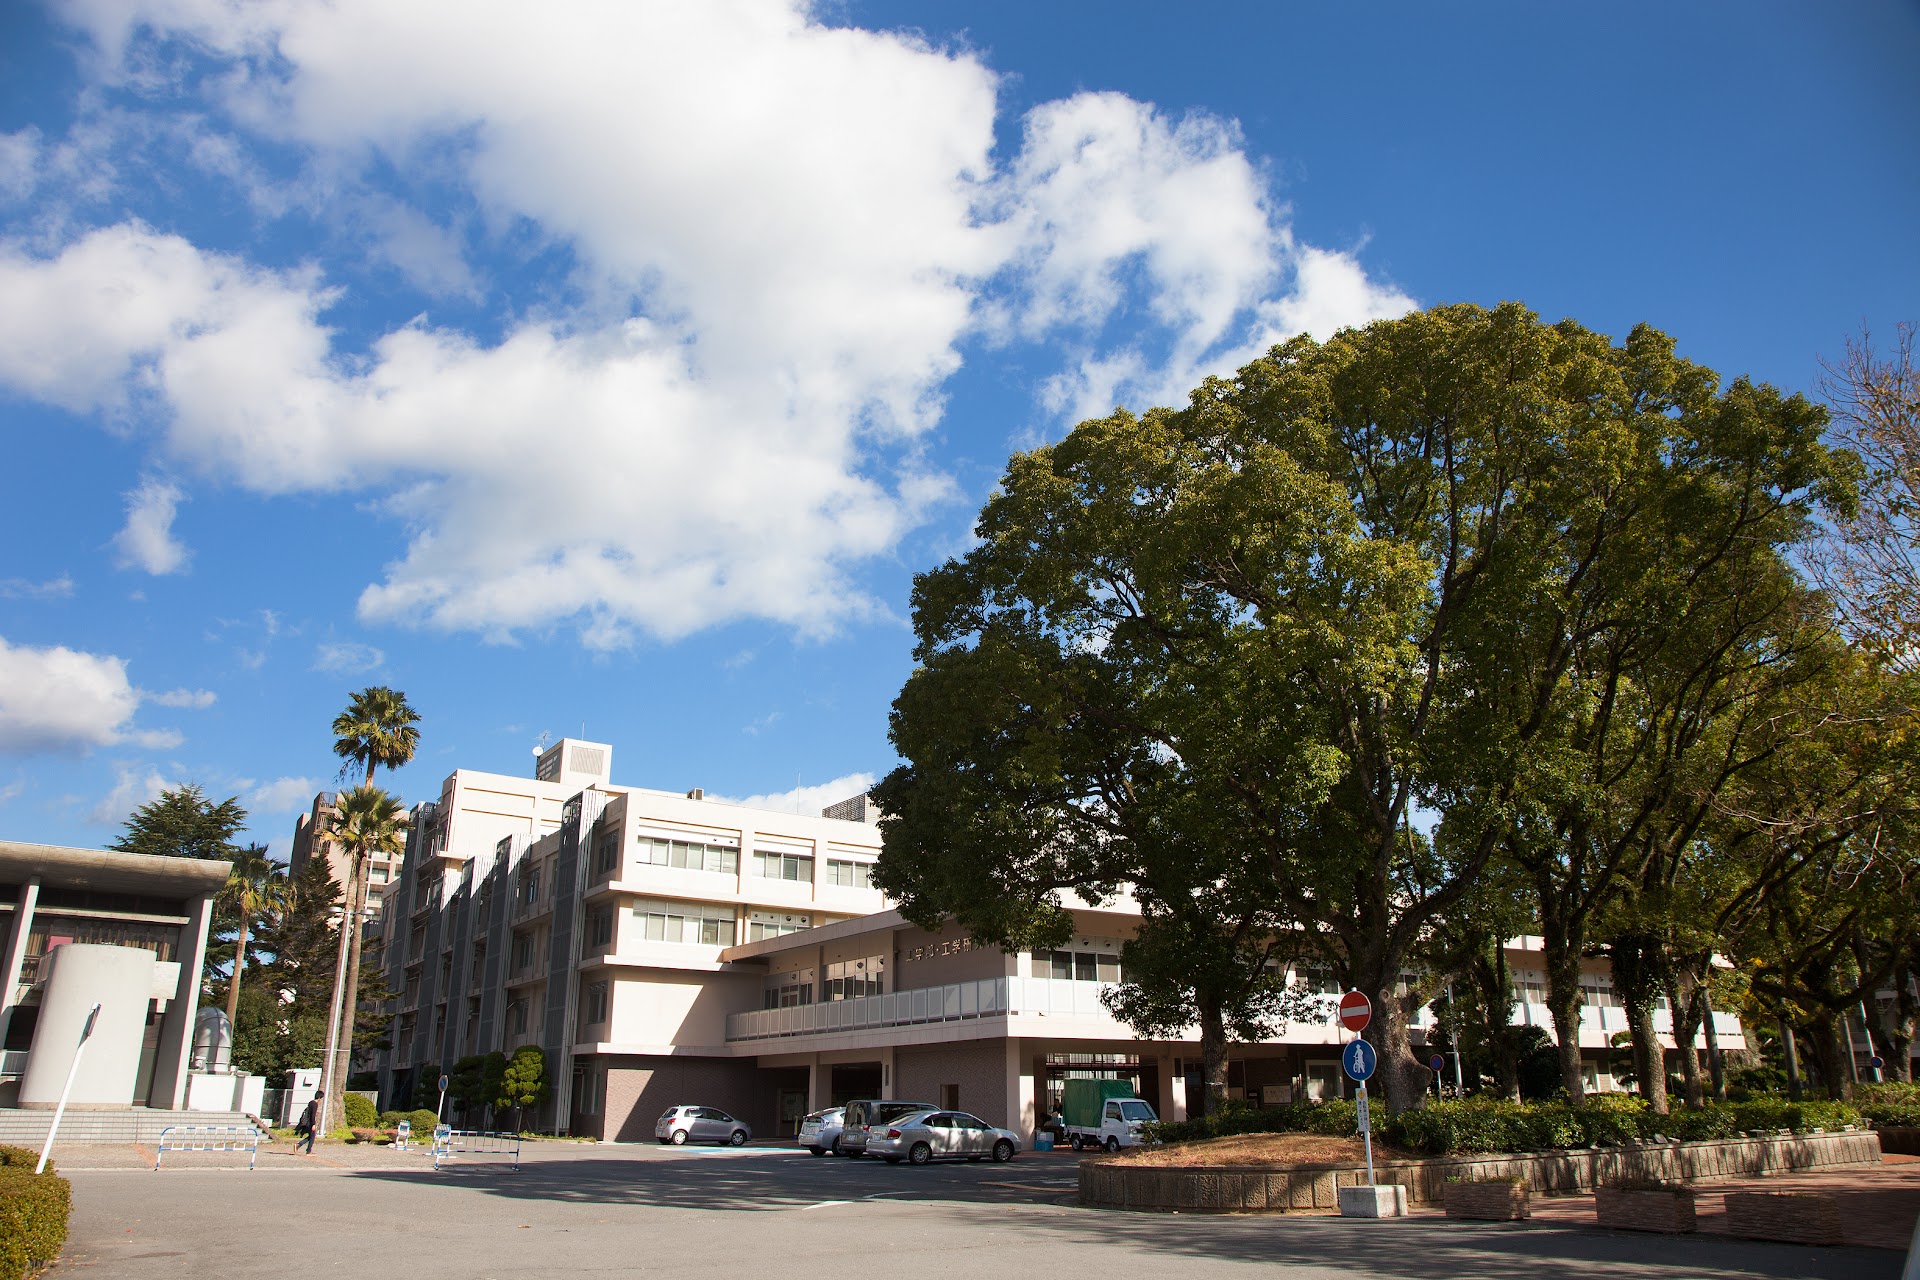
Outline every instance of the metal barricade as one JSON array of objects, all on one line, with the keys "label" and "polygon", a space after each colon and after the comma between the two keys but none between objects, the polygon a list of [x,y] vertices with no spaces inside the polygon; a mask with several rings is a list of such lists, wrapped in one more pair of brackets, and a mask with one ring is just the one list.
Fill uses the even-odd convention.
[{"label": "metal barricade", "polygon": [[512,1160],[512,1170],[518,1172],[520,1160],[521,1138],[517,1133],[451,1130],[443,1127],[435,1131],[432,1151],[435,1169],[439,1169],[443,1162],[455,1159],[462,1155],[509,1155]]},{"label": "metal barricade", "polygon": [[155,1172],[159,1172],[164,1154],[168,1152],[231,1152],[246,1151],[249,1155],[249,1171],[255,1168],[261,1131],[252,1125],[174,1125],[162,1128],[156,1148]]}]

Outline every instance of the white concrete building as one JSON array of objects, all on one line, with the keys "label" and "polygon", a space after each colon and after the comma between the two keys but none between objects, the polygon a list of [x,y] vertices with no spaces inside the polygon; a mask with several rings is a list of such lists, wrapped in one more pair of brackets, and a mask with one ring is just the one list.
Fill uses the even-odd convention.
[{"label": "white concrete building", "polygon": [[189,1056],[214,898],[226,881],[230,863],[0,841],[0,1023],[0,1106],[50,1110],[58,1100],[83,1026],[94,1004],[101,1007],[69,1105],[71,1109],[182,1108],[187,1102]]}]

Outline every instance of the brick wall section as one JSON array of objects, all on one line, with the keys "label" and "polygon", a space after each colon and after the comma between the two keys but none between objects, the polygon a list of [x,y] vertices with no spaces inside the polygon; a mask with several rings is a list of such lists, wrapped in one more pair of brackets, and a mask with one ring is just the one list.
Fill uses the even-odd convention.
[{"label": "brick wall section", "polygon": [[1445,1210],[1448,1217],[1481,1220],[1522,1220],[1530,1218],[1530,1191],[1526,1184],[1503,1180],[1488,1181],[1459,1181],[1446,1183],[1443,1188]]},{"label": "brick wall section", "polygon": [[775,1134],[771,1101],[758,1086],[756,1068],[751,1060],[668,1057],[606,1058],[605,1104],[599,1117],[580,1117],[582,1128],[595,1119],[601,1125],[594,1137],[625,1142],[653,1141],[655,1122],[669,1106],[687,1104],[717,1107],[747,1122],[758,1138]]},{"label": "brick wall section", "polygon": [[1833,1196],[1811,1192],[1727,1192],[1725,1202],[1729,1234],[1738,1237],[1820,1246],[1833,1246],[1843,1243],[1841,1215]]},{"label": "brick wall section", "polygon": [[1642,1231],[1669,1234],[1691,1233],[1697,1230],[1695,1193],[1691,1187],[1667,1189],[1625,1189],[1602,1185],[1595,1192],[1596,1222],[1602,1228]]},{"label": "brick wall section", "polygon": [[973,1114],[995,1126],[1014,1128],[1006,1115],[1006,1089],[1005,1040],[993,1039],[920,1049],[899,1048],[895,1051],[893,1085],[888,1096],[901,1099],[926,1101],[941,1106],[944,1102],[941,1085],[958,1084],[958,1109]]},{"label": "brick wall section", "polygon": [[[1882,1162],[1879,1137],[1871,1132],[1749,1138],[1514,1155],[1496,1155],[1376,1162],[1377,1182],[1405,1184],[1409,1203],[1441,1203],[1447,1181],[1519,1177],[1536,1193],[1574,1193],[1617,1182],[1695,1182],[1813,1169],[1878,1168]],[[1337,1209],[1337,1186],[1365,1183],[1364,1167],[1325,1166],[1285,1169],[1245,1166],[1166,1168],[1098,1158],[1079,1163],[1080,1203],[1093,1207],[1186,1212],[1276,1212]]]}]

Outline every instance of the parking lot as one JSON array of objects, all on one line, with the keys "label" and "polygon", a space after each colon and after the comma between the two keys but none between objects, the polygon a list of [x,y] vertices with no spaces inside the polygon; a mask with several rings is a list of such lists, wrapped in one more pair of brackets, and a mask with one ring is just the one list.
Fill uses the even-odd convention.
[{"label": "parking lot", "polygon": [[471,1160],[435,1173],[426,1155],[371,1147],[327,1147],[311,1160],[269,1147],[250,1174],[241,1155],[170,1156],[161,1173],[135,1148],[73,1147],[59,1154],[76,1191],[72,1235],[56,1276],[332,1276],[513,1277],[562,1275],[846,1277],[850,1272],[917,1272],[930,1267],[1009,1276],[1058,1265],[1113,1277],[1226,1276],[1277,1263],[1299,1277],[1660,1277],[1796,1276],[1872,1280],[1899,1275],[1900,1255],[1883,1250],[1816,1250],[1718,1239],[1645,1237],[1543,1224],[1464,1224],[1429,1218],[1376,1222],[1320,1217],[1218,1217],[1128,1214],[1080,1209],[1072,1203],[1077,1163],[1072,1153],[1026,1154],[1008,1164],[895,1165],[810,1156],[786,1147],[713,1148],[529,1143],[518,1174],[498,1159]]}]

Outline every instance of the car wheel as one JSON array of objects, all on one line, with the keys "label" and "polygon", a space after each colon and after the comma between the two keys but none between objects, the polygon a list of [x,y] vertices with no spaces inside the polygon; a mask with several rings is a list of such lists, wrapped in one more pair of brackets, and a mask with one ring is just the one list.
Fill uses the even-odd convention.
[{"label": "car wheel", "polygon": [[828,1149],[828,1154],[838,1155],[843,1154],[840,1149],[840,1138],[837,1136],[830,1145]]},{"label": "car wheel", "polygon": [[916,1165],[923,1165],[931,1162],[932,1156],[931,1147],[926,1143],[922,1142],[913,1144],[908,1154],[909,1161]]},{"label": "car wheel", "polygon": [[728,1140],[729,1144],[736,1147],[742,1146],[748,1141],[748,1135],[745,1130],[735,1129],[730,1135]]},{"label": "car wheel", "polygon": [[685,1145],[688,1140],[688,1130],[676,1130],[671,1134],[670,1139],[673,1145],[680,1146]]},{"label": "car wheel", "polygon": [[992,1149],[992,1160],[997,1163],[1003,1163],[1012,1159],[1015,1153],[1014,1145],[1010,1140],[1002,1139],[995,1143]]},{"label": "car wheel", "polygon": [[1116,1136],[1109,1135],[1105,1142],[1105,1149],[1109,1154],[1118,1152],[1121,1148],[1119,1140]]},{"label": "car wheel", "polygon": [[891,1164],[896,1164],[900,1163],[901,1158],[897,1156],[889,1156],[884,1158],[886,1163]]},{"label": "car wheel", "polygon": [[1081,1135],[1075,1134],[1070,1136],[1070,1145],[1072,1150],[1077,1152],[1083,1150],[1083,1141]]}]

